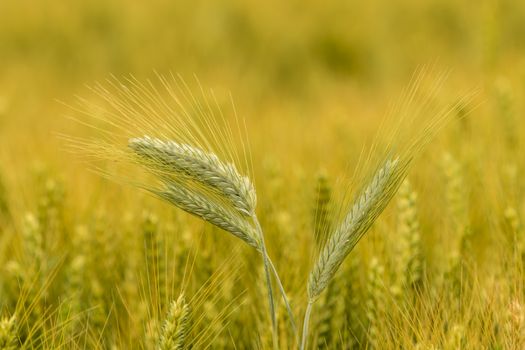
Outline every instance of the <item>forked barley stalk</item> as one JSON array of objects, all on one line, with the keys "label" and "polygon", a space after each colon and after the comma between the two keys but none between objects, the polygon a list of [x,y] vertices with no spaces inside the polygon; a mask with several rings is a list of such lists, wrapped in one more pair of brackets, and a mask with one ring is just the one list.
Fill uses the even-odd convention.
[{"label": "forked barley stalk", "polygon": [[195,147],[170,141],[165,141],[145,136],[129,140],[129,146],[139,158],[139,163],[159,177],[163,185],[160,189],[147,189],[152,193],[181,209],[206,221],[236,236],[260,252],[263,258],[268,291],[268,295],[274,338],[274,347],[278,346],[276,317],[271,276],[271,271],[275,277],[289,314],[291,323],[294,329],[293,315],[282,284],[273,264],[270,260],[266,251],[263,232],[255,213],[256,197],[254,187],[248,178],[239,174],[233,164],[222,162],[215,154],[205,152]]},{"label": "forked barley stalk", "polygon": [[[237,119],[238,134],[229,126],[212,92],[212,100],[201,101],[188,90],[185,82],[172,76],[172,81],[159,75],[159,81],[166,90],[168,99],[155,88],[150,81],[145,85],[131,77],[125,85],[117,80],[109,81],[109,89],[99,85],[92,90],[107,104],[108,108],[98,108],[88,102],[86,114],[97,120],[93,128],[100,130],[98,122],[104,123],[112,129],[104,133],[104,140],[94,144],[73,141],[73,146],[83,149],[91,145],[90,153],[96,157],[104,154],[111,160],[125,159],[129,161],[131,152],[133,161],[158,179],[157,185],[145,184],[139,186],[177,207],[232,234],[257,250],[263,259],[272,325],[274,348],[279,346],[272,282],[274,277],[284,300],[295,333],[293,315],[277,272],[267,253],[263,232],[256,214],[257,199],[255,189],[249,177],[242,175],[235,166],[241,164],[238,154],[234,150],[238,141],[244,146],[243,134]],[[406,92],[403,103],[394,107],[392,114],[401,116],[400,126],[423,115],[436,115],[425,126],[417,128],[417,134],[412,136],[410,131],[401,132],[396,127],[386,139],[387,148],[395,147],[399,158],[393,157],[385,160],[381,167],[358,195],[346,216],[337,227],[330,219],[329,192],[322,191],[316,209],[316,233],[318,240],[319,256],[309,276],[307,289],[308,301],[304,319],[301,349],[305,348],[308,337],[308,324],[312,306],[329,284],[346,257],[386,207],[405,177],[412,158],[444,124],[454,107],[439,112],[417,93],[425,74],[423,69]],[[442,81],[441,77],[436,84],[432,84],[431,93],[436,93]],[[130,153],[123,154],[121,141],[126,140]],[[211,101],[220,113],[217,120]],[[467,96],[458,103],[467,102],[473,96]],[[252,165],[245,156],[246,170]],[[178,97],[176,91],[182,86],[182,94]],[[378,144],[370,152],[374,154]],[[113,129],[122,134],[113,134]],[[194,118],[194,113],[198,114],[199,118]],[[116,139],[118,146],[113,145]]]},{"label": "forked barley stalk", "polygon": [[393,197],[406,174],[408,162],[401,162],[398,158],[387,160],[379,170],[364,191],[357,199],[343,221],[331,236],[322,250],[316,263],[310,274],[308,282],[308,305],[305,313],[301,345],[301,349],[305,348],[308,335],[308,327],[311,310],[314,303],[332,279],[346,257],[382,212]]}]

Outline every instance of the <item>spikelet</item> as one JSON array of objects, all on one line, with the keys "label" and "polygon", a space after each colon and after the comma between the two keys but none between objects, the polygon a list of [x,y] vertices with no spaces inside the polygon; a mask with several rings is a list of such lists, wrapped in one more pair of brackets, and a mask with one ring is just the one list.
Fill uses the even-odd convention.
[{"label": "spikelet", "polygon": [[322,251],[313,269],[310,274],[308,284],[308,295],[310,300],[315,300],[327,286],[330,281],[343,261],[360,239],[366,232],[385,208],[396,192],[398,187],[406,174],[406,164],[404,165],[397,159],[387,160],[382,168],[376,174],[370,183],[363,192],[357,199],[349,212],[343,221],[329,239]]},{"label": "spikelet", "polygon": [[180,350],[185,348],[185,341],[189,330],[190,314],[190,309],[183,296],[181,295],[176,301],[172,301],[166,318],[164,321],[159,338],[158,344],[156,348],[158,350]]},{"label": "spikelet", "polygon": [[7,318],[7,317],[0,320],[0,350],[14,350],[19,348],[18,343],[16,320],[15,316],[11,316],[13,317]]}]

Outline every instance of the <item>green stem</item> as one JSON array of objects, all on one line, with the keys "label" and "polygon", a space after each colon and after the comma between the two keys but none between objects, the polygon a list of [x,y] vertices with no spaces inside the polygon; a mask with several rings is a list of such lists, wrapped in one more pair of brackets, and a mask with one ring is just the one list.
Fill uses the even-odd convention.
[{"label": "green stem", "polygon": [[302,338],[301,343],[300,350],[304,350],[306,347],[307,343],[308,333],[309,321],[312,308],[314,302],[311,299],[308,303],[305,313],[303,325]]},{"label": "green stem", "polygon": [[253,223],[254,221],[258,233],[261,240],[261,251],[264,263],[265,276],[267,284],[268,290],[268,295],[270,312],[272,324],[272,331],[273,345],[274,349],[278,349],[278,337],[277,324],[273,294],[273,290],[272,286],[271,277],[269,270],[269,260],[265,245],[263,232],[259,222],[255,214],[252,215]]},{"label": "green stem", "polygon": [[268,256],[268,261],[271,268],[274,274],[276,280],[284,302],[285,304],[294,335],[297,337],[297,330],[292,310],[290,305],[285,291],[279,276],[275,267],[271,259]]}]

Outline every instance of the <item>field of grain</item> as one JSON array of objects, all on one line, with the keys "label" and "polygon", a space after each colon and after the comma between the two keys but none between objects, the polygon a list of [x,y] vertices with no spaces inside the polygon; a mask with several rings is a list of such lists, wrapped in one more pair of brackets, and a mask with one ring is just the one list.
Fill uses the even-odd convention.
[{"label": "field of grain", "polygon": [[349,1],[274,0],[110,1],[8,0],[0,3],[0,349],[525,349],[525,157],[525,2],[509,0]]}]

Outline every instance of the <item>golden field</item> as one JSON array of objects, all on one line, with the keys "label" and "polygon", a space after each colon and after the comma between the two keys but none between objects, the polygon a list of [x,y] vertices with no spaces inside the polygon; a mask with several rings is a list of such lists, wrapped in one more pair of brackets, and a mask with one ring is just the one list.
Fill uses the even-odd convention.
[{"label": "golden field", "polygon": [[[1,1],[0,7],[0,349],[300,349],[304,317],[319,261],[353,202],[373,179],[383,161],[399,152],[400,164],[410,157],[410,169],[378,201],[386,206],[363,221],[372,225],[354,249],[339,246],[345,254],[312,306],[306,349],[521,349],[525,347],[525,228],[524,144],[525,126],[525,4],[508,0],[457,1],[445,0],[350,3],[346,1],[136,1],[44,1]],[[257,194],[257,205],[246,219],[251,226],[256,214],[265,237],[254,249],[227,232],[149,194],[158,175],[171,177],[166,165],[148,175],[144,168],[159,166],[157,155],[152,164],[135,159],[127,140],[147,135],[205,147],[208,139],[220,159],[233,161],[242,175],[249,175]],[[269,315],[263,243],[284,285],[298,331],[294,332],[273,275],[276,325]],[[193,121],[205,131],[194,137]],[[184,181],[196,174],[184,167]],[[184,111],[176,118],[172,105]],[[165,77],[177,86],[164,87]],[[217,184],[196,179],[204,187]],[[232,126],[232,135],[220,133]]]}]

